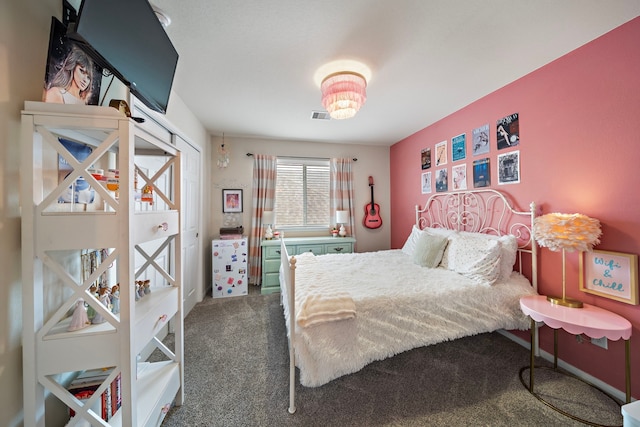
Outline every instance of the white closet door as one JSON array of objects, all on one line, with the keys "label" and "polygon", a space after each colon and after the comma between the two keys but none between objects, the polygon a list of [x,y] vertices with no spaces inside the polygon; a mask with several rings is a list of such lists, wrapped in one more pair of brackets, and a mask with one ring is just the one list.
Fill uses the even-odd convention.
[{"label": "white closet door", "polygon": [[201,181],[202,177],[201,154],[196,148],[178,136],[175,136],[175,144],[181,152],[182,170],[182,234],[182,245],[183,297],[184,301],[183,314],[187,315],[197,302],[201,301],[204,297],[203,274],[201,266],[200,233],[201,198]]}]

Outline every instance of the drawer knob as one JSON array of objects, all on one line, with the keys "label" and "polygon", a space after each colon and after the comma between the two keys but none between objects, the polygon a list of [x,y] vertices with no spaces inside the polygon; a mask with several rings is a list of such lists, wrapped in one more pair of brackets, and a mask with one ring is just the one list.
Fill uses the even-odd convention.
[{"label": "drawer knob", "polygon": [[341,247],[337,247],[333,249],[337,252],[340,252],[345,248]]},{"label": "drawer knob", "polygon": [[167,318],[167,316],[168,315],[164,314],[160,316],[159,321],[164,322],[166,322]]},{"label": "drawer knob", "polygon": [[170,408],[170,404],[168,403],[164,405],[163,404],[162,410],[161,408],[162,413],[166,415],[169,412]]},{"label": "drawer knob", "polygon": [[281,251],[280,250],[276,250],[277,255],[278,254],[281,254]]},{"label": "drawer knob", "polygon": [[157,226],[158,231],[159,230],[166,231],[168,230],[168,224],[167,222],[163,222],[163,223]]}]

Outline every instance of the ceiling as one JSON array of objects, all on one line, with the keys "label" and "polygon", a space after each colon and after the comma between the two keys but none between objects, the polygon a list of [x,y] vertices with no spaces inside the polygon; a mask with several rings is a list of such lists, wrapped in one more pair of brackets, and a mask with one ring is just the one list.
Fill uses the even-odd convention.
[{"label": "ceiling", "polygon": [[[640,0],[628,0],[360,0],[151,0],[171,17],[172,22],[167,31],[180,56],[173,89],[212,134],[303,141],[315,141],[389,146],[639,15]],[[367,101],[355,118],[344,120],[311,120],[312,111],[323,111],[314,74],[323,64],[340,59],[360,60],[371,68],[372,75],[367,88]]]}]

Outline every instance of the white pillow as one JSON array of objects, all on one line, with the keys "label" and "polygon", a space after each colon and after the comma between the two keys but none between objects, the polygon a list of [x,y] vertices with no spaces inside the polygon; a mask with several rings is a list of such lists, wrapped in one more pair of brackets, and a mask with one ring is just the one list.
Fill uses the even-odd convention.
[{"label": "white pillow", "polygon": [[505,281],[509,279],[513,270],[516,261],[518,245],[516,237],[513,235],[505,235],[497,238],[501,245],[500,256],[501,259],[500,264],[500,276],[498,280]]},{"label": "white pillow", "polygon": [[419,229],[414,225],[412,229],[411,233],[405,242],[402,248],[402,252],[410,256],[413,256],[416,244],[421,235],[422,235],[423,231]]},{"label": "white pillow", "polygon": [[518,245],[516,237],[513,235],[507,235],[499,236],[481,233],[465,232],[460,232],[459,235],[466,235],[489,240],[497,240],[500,244],[500,274],[498,280],[502,282],[508,280],[510,277],[514,267],[517,255],[517,251]]},{"label": "white pillow", "polygon": [[457,234],[458,232],[454,230],[443,228],[426,227],[423,231],[433,235],[437,235],[447,237],[447,238]]},{"label": "white pillow", "polygon": [[414,263],[423,267],[435,268],[440,264],[443,254],[448,243],[447,237],[434,235],[424,232],[423,233],[416,243],[413,255],[413,259]]},{"label": "white pillow", "polygon": [[441,265],[445,268],[454,271],[471,279],[478,284],[494,284],[501,274],[500,254],[501,244],[497,239],[488,239],[483,235],[475,235],[471,233],[458,233],[450,238]]}]

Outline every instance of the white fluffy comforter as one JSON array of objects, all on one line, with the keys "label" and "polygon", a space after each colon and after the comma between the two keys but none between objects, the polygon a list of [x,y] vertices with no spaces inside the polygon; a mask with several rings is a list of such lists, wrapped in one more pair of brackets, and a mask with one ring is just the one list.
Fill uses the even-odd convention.
[{"label": "white fluffy comforter", "polygon": [[[535,293],[528,280],[514,271],[508,283],[496,283],[492,285],[479,285],[456,273],[442,268],[430,269],[415,265],[411,258],[400,250],[383,251],[352,254],[334,254],[315,256],[308,254],[297,256],[296,281],[296,304],[299,308],[311,295],[317,295],[319,289],[330,294],[349,295],[355,305],[355,317],[303,327],[297,323],[295,327],[295,355],[302,385],[312,387],[319,386],[343,375],[356,372],[374,360],[381,360],[410,349],[476,334],[502,329],[528,329],[529,323],[519,307],[519,300],[521,296]],[[283,300],[287,329],[289,316],[286,294],[283,289]]]}]

